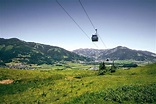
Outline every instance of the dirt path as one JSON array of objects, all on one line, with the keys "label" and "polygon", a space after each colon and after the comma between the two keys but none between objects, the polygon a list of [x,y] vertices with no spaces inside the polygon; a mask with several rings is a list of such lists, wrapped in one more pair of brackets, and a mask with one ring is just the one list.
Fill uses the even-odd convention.
[{"label": "dirt path", "polygon": [[14,80],[6,79],[8,80],[4,80],[0,81],[0,84],[10,84],[14,82]]}]

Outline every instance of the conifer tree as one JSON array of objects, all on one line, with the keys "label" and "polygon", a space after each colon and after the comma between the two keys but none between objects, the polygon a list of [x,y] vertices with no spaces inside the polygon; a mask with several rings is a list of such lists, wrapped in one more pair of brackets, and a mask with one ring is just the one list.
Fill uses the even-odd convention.
[{"label": "conifer tree", "polygon": [[97,74],[101,75],[104,75],[106,72],[106,67],[104,62],[102,62],[101,64],[100,62],[99,69],[99,73]]}]

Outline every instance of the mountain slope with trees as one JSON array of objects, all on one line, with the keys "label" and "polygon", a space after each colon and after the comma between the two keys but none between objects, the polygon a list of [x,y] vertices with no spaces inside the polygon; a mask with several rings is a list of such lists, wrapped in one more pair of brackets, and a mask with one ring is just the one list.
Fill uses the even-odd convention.
[{"label": "mountain slope with trees", "polygon": [[90,59],[83,56],[80,56],[72,52],[71,52],[59,47],[47,45],[41,44],[40,43],[28,42],[23,41],[16,38],[6,39],[0,38],[0,63],[2,64],[10,62],[20,62],[30,64],[52,64],[57,61],[78,61],[78,60],[82,61],[86,61],[90,60]]}]

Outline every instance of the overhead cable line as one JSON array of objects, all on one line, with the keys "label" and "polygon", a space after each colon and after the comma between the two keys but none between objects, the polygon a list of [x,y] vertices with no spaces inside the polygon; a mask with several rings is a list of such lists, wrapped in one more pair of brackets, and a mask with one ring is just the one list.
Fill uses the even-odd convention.
[{"label": "overhead cable line", "polygon": [[[81,27],[74,19],[67,11],[58,1],[58,0],[55,1],[58,3],[58,4],[64,11],[72,20],[78,27],[87,37],[90,41],[90,38],[87,34]],[[98,47],[94,42],[94,44],[98,49]]]},{"label": "overhead cable line", "polygon": [[86,36],[90,39],[88,35],[86,33],[80,26],[74,19],[66,10],[58,1],[59,0],[56,0],[56,1],[65,12],[73,21],[79,28]]},{"label": "overhead cable line", "polygon": [[97,35],[101,38],[100,39],[105,47],[107,48],[105,44],[100,35]]},{"label": "overhead cable line", "polygon": [[94,25],[89,16],[83,5],[81,1],[79,0],[79,2],[83,9],[89,20],[91,24],[95,31],[95,29],[96,29]]},{"label": "overhead cable line", "polygon": [[[88,14],[83,5],[81,1],[82,0],[79,0],[79,2],[83,9],[91,24],[94,30],[96,31],[96,29]],[[102,42],[105,48],[106,47],[107,48],[104,42],[100,36],[101,35],[97,35],[101,38],[100,39]]]}]

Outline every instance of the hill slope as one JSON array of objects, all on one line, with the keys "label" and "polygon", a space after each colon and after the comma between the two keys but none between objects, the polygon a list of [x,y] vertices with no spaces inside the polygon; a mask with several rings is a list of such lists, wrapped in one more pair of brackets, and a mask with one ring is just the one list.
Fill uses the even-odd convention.
[{"label": "hill slope", "polygon": [[[156,64],[149,65],[126,70],[118,69],[115,73],[97,76],[97,71],[85,70],[47,70],[18,70],[6,69],[0,68],[0,81],[9,79],[15,81],[11,84],[0,84],[0,103],[3,104],[11,104],[11,103],[15,104],[20,103],[18,104],[25,103],[30,104],[34,103],[47,104],[85,104],[116,104],[120,103],[127,104],[138,104],[142,103],[149,104],[156,104]],[[88,68],[91,66],[87,66]]]},{"label": "hill slope", "polygon": [[0,64],[14,61],[12,62],[21,62],[31,64],[42,64],[46,63],[47,64],[51,64],[56,61],[71,61],[78,60],[85,61],[90,59],[78,55],[72,52],[71,52],[59,47],[47,45],[32,42],[28,42],[22,41],[16,38],[6,39],[0,38]]},{"label": "hill slope", "polygon": [[99,60],[104,60],[108,58],[116,60],[129,60],[144,61],[156,61],[156,54],[151,52],[146,51],[134,50],[130,49],[126,47],[118,46],[118,47],[111,49],[102,50],[92,49],[79,49],[72,51],[80,55],[92,58],[97,58]]}]

